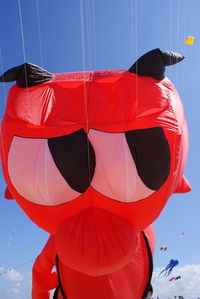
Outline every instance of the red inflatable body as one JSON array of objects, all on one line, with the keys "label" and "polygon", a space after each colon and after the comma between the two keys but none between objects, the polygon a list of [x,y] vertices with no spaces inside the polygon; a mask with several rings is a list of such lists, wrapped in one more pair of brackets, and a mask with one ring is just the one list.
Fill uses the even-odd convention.
[{"label": "red inflatable body", "polygon": [[[182,105],[176,90],[170,81],[164,77],[165,65],[174,64],[184,58],[179,54],[156,49],[143,56],[127,71],[103,71],[57,74],[53,75],[35,65],[27,64],[11,69],[1,77],[1,81],[18,81],[10,90],[1,130],[1,142],[3,171],[7,185],[6,197],[14,198],[29,217],[39,226],[52,235],[35,263],[33,270],[33,299],[49,298],[48,291],[53,288],[57,288],[54,298],[81,299],[135,299],[146,298],[151,291],[150,282],[152,267],[151,255],[154,244],[154,232],[149,225],[157,218],[171,194],[175,192],[188,192],[190,188],[183,174],[187,156],[188,136]],[[56,263],[58,278],[51,270]]]},{"label": "red inflatable body", "polygon": [[[38,257],[33,268],[33,289],[32,298],[41,299],[49,298],[47,290],[57,288],[55,298],[75,298],[79,299],[88,298],[95,298],[99,299],[106,298],[135,298],[150,298],[146,296],[151,293],[150,281],[152,272],[152,264],[151,253],[152,255],[155,239],[152,227],[150,227],[142,233],[137,234],[138,239],[137,250],[133,257],[125,266],[118,270],[104,275],[89,275],[66,266],[61,260],[58,260],[55,237],[51,236],[42,252]],[[55,260],[58,274],[51,271],[55,264]]]}]

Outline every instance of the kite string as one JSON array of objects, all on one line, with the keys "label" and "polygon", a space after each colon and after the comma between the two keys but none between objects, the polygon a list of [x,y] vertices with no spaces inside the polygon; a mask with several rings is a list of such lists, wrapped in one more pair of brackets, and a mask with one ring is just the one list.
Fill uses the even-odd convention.
[{"label": "kite string", "polygon": [[[178,52],[179,39],[180,23],[180,0],[178,0],[177,5],[177,17],[176,21],[177,19],[176,28],[176,51]],[[176,84],[177,87],[178,83],[178,74],[179,68],[176,68],[176,73],[175,71],[176,76],[175,80]]]},{"label": "kite string", "polygon": [[8,241],[0,245],[0,248],[2,248],[1,253],[3,249],[4,248],[6,247],[7,249],[7,246],[10,246],[16,233],[16,229],[13,229],[13,230],[8,239]]},{"label": "kite string", "polygon": [[1,164],[6,165],[6,158],[5,151],[3,143],[2,130],[0,126],[0,131],[1,145],[1,151],[0,156],[1,154],[1,159],[2,161],[2,158],[4,163]]},{"label": "kite string", "polygon": [[11,271],[16,269],[17,268],[21,267],[25,265],[35,261],[35,258],[32,258],[30,259],[25,262],[11,266],[6,270],[1,271],[0,269],[0,276],[4,275]]},{"label": "kite string", "polygon": [[[40,20],[39,5],[38,0],[35,0],[36,6],[37,22],[38,28],[39,46],[40,56],[41,66],[43,66],[43,61],[42,46],[41,31]],[[22,13],[20,0],[18,0],[19,16],[20,20],[21,36],[22,42],[23,56],[24,64],[26,61],[26,55],[25,46],[24,31],[23,26]],[[47,181],[47,156],[48,152],[47,151],[47,147],[45,147],[45,157],[44,164],[45,170],[44,168],[45,178],[45,187],[47,199],[49,202],[49,195]],[[27,87],[26,89],[26,95],[27,103],[28,107],[29,119],[31,119],[30,110],[29,95],[29,91]],[[26,64],[25,67],[25,74],[26,86],[28,86],[27,81],[27,73]]]},{"label": "kite string", "polygon": [[93,0],[86,0],[85,3],[85,16],[86,22],[85,24],[87,44],[87,51],[88,69],[89,71],[93,71],[96,70],[96,42],[95,29],[94,4]]},{"label": "kite string", "polygon": [[[85,128],[88,135],[89,130],[88,115],[88,103],[87,86],[87,82],[86,65],[85,45],[85,30],[84,13],[84,9],[83,0],[80,0],[80,16],[81,42],[82,60],[82,65],[83,73],[82,71],[83,87],[83,93],[84,107],[86,126],[86,128]],[[90,183],[91,174],[90,171],[90,160],[89,145],[89,141],[87,137],[87,149],[88,167],[88,179]],[[87,10],[86,12],[86,17],[87,15]],[[87,28],[86,28],[87,30],[89,29]],[[87,21],[87,16],[86,19]]]},{"label": "kite string", "polygon": [[[3,70],[3,60],[2,51],[0,47],[0,63],[1,73],[2,75],[4,71]],[[5,101],[6,97],[5,84],[4,79],[3,82],[3,91],[4,101],[6,104],[6,99]]]},{"label": "kite string", "polygon": [[[173,39],[173,29],[172,31],[173,25],[173,5],[172,0],[170,0],[170,49],[173,43],[172,41]],[[179,29],[180,15],[179,6],[178,8],[178,17],[176,18],[177,22],[176,23],[176,27],[174,26],[176,29],[176,50],[178,53],[178,35]],[[177,143],[175,134],[173,134],[172,138],[173,142],[171,150],[172,152],[172,157],[176,157],[176,155],[175,155]],[[172,159],[171,167],[172,175],[175,175],[175,167],[176,163],[175,159],[176,158]],[[175,179],[173,180],[172,180],[170,184],[172,190],[173,188],[175,183]],[[175,75],[175,80],[177,86],[177,79],[178,73],[176,68]],[[170,77],[171,77],[173,73],[173,69],[171,68],[169,68],[169,73]]]},{"label": "kite string", "polygon": [[[137,7],[137,0],[135,1],[131,1],[131,10],[130,8],[131,15],[131,19],[135,21],[136,22],[132,22],[131,31],[131,48],[132,52],[131,55],[135,50],[135,55],[137,58],[137,10],[134,8]],[[130,192],[129,179],[128,154],[129,150],[127,146],[127,142],[125,136],[123,136],[123,153],[125,161],[125,165],[126,181],[126,202],[129,202],[130,198],[129,199]],[[137,81],[136,82],[136,88],[135,92],[136,102],[136,111],[137,109]],[[135,108],[133,105],[132,110],[132,114],[131,119],[134,119]],[[126,110],[127,112],[127,104],[125,108],[126,101],[124,101],[124,115],[125,113]],[[124,117],[126,120],[126,116],[125,114]],[[136,76],[136,81],[137,79],[137,77]],[[135,45],[134,43],[135,40]]]},{"label": "kite string", "polygon": [[[90,74],[86,73],[86,68],[91,71],[96,69],[96,44],[95,27],[94,4],[93,0],[87,1],[80,0],[80,15],[81,37],[82,59],[82,67],[83,71],[82,75],[83,81],[83,92],[84,106],[86,126],[86,131],[88,135],[89,133],[88,107],[89,98],[92,86],[93,73],[91,72]],[[90,145],[89,138],[87,138],[87,148],[88,170],[88,177],[89,183],[91,180],[91,173],[90,150]],[[86,66],[86,49],[88,56],[87,60],[88,62],[88,68]],[[86,82],[89,81],[89,84]],[[84,5],[85,2],[85,7]]]},{"label": "kite string", "polygon": [[159,36],[160,32],[159,21],[159,12],[160,8],[159,3],[160,0],[157,0],[157,40],[158,48],[160,48],[159,45]]},{"label": "kite string", "polygon": [[[136,61],[138,58],[138,22],[137,13],[138,11],[137,0],[135,0],[135,51]],[[138,113],[138,76],[136,76],[136,89],[135,93],[136,97],[136,116]],[[136,65],[136,69],[137,71],[137,67]]]},{"label": "kite string", "polygon": [[[172,31],[173,27],[173,5],[172,1],[174,0],[170,0],[170,42],[169,40],[170,44],[170,51],[172,51],[173,39],[173,29]],[[169,68],[169,76],[171,77],[173,73],[173,72],[172,68]]]},{"label": "kite string", "polygon": [[[3,68],[3,62],[2,51],[0,47],[0,62],[1,74],[3,74],[4,73]],[[6,92],[5,87],[5,83],[3,80],[3,97],[4,105],[6,102]],[[2,115],[1,117],[0,124],[2,121]]]},{"label": "kite string", "polygon": [[[184,22],[183,29],[184,39],[186,35],[187,19],[187,13],[186,15],[187,9],[187,0],[185,0],[184,13]],[[184,97],[185,91],[185,84],[184,86],[185,78],[185,65],[183,62],[182,67],[182,85],[181,83],[182,87],[182,94]],[[186,44],[184,43],[183,49],[183,53],[185,53],[186,48]]]},{"label": "kite string", "polygon": [[41,66],[43,66],[43,59],[42,46],[41,31],[40,15],[38,0],[34,0],[36,1],[36,8],[37,18],[38,30],[39,44],[39,48],[40,56]]},{"label": "kite string", "polygon": [[92,30],[93,42],[93,53],[94,57],[93,58],[94,70],[96,70],[96,39],[95,24],[95,17],[94,4],[94,0],[91,0],[91,4],[92,16],[92,26],[93,32]]},{"label": "kite string", "polygon": [[[26,61],[26,57],[25,44],[24,33],[23,24],[22,15],[21,4],[20,0],[18,0],[18,7],[20,23],[21,34],[22,46],[23,55],[24,67],[25,77],[26,87],[27,85],[28,87],[27,74],[27,68],[25,63]],[[29,100],[29,92],[27,87],[26,88],[26,94],[27,106],[28,110],[29,120],[31,119],[30,109]]]},{"label": "kite string", "polygon": [[[185,6],[182,5],[182,1],[179,0],[177,4],[177,27],[176,25],[177,31],[177,46],[176,44],[177,51],[178,53],[178,47],[180,40],[179,41],[180,31],[181,12],[181,8],[183,10],[182,14],[184,15],[183,24],[183,33],[185,38],[186,33],[187,17],[187,13],[186,15],[187,9],[187,1],[185,1]],[[184,65],[185,65],[184,63],[180,65],[180,68],[177,68],[176,71],[176,85],[179,86],[180,86],[180,91],[182,91],[181,97],[182,96],[184,95],[184,69],[185,71]],[[174,135],[174,152],[177,145],[177,141]],[[183,49],[183,54],[185,51],[185,44],[184,42]],[[182,68],[181,74],[180,75],[181,66]],[[179,77],[180,79],[178,83],[178,81]],[[174,163],[175,165],[175,161],[174,159]],[[182,47],[182,46],[180,47],[181,49]],[[182,81],[181,79],[182,77]],[[174,170],[174,167],[173,168]]]},{"label": "kite string", "polygon": [[[48,185],[48,172],[47,168],[48,162],[47,164],[48,159],[48,155],[49,151],[48,150],[48,146],[46,142],[45,146],[44,159],[44,181],[46,194],[47,202],[50,202],[50,195]],[[41,66],[43,66],[43,60],[42,45],[41,30],[40,13],[38,0],[35,0],[36,4],[37,19],[38,29],[39,47],[40,56]],[[43,77],[43,74],[42,75]]]},{"label": "kite string", "polygon": [[50,203],[51,201],[49,190],[48,185],[49,187],[48,180],[48,175],[46,174],[50,174],[49,173],[47,169],[48,161],[48,155],[49,151],[47,139],[45,145],[44,160],[44,175],[45,173],[44,177],[45,191],[46,191],[47,203]]},{"label": "kite string", "polygon": [[[137,4],[137,0],[133,1],[135,2],[131,1],[131,7],[130,12],[131,10],[131,16],[134,21],[131,27],[131,33],[132,31],[131,38],[131,45],[132,51],[133,53],[135,49],[135,60],[137,60],[138,52],[138,45],[137,41],[138,35],[138,26],[137,11],[138,9]],[[123,150],[125,162],[126,183],[126,201],[129,202],[130,200],[130,194],[129,175],[129,165],[128,160],[129,150],[127,146],[127,142],[125,137],[124,135],[123,142]],[[133,120],[137,114],[138,112],[138,78],[139,77],[135,76],[135,106],[132,107],[132,114],[131,119]],[[124,111],[127,111],[127,106],[125,107],[126,100],[125,102],[124,100]],[[125,114],[125,118],[126,120],[126,116]],[[134,26],[134,31],[133,29]],[[135,41],[135,46],[134,44]],[[134,106],[134,101],[133,104]]]},{"label": "kite string", "polygon": [[[176,154],[175,156],[176,148],[176,134],[173,134],[173,139],[172,137],[173,141],[172,152],[172,157],[174,157],[174,159],[172,159],[171,170],[172,168],[172,175],[174,175],[176,162],[175,160]],[[177,19],[176,26],[176,37],[177,39],[178,29],[178,22],[179,18],[177,16],[176,21]],[[172,19],[173,21],[173,11],[172,0],[170,3],[171,7],[170,7],[171,9]],[[175,179],[173,180],[172,180],[170,184],[172,189],[173,189],[175,183]],[[177,84],[177,70],[176,68],[175,75],[176,73],[175,81]],[[176,48],[177,50],[178,43],[176,40]],[[171,69],[171,71],[171,76],[173,73]],[[170,32],[173,34],[173,31]]]},{"label": "kite string", "polygon": [[91,26],[90,13],[90,7],[88,3],[88,0],[86,0],[85,3],[86,19],[86,34],[87,40],[86,38],[87,44],[87,57],[86,55],[88,62],[88,70],[91,71],[92,69],[92,47],[90,30]]},{"label": "kite string", "polygon": [[18,6],[19,14],[20,24],[21,34],[22,44],[23,58],[24,62],[26,61],[26,57],[25,46],[24,33],[23,26],[22,15],[21,4],[20,0],[18,0]]},{"label": "kite string", "polygon": [[[88,36],[90,41],[89,45],[88,45],[90,49],[90,53],[91,59],[90,61],[91,65],[89,66],[93,73],[94,74],[93,56],[93,52],[92,41],[94,40],[92,35],[91,24],[91,11],[92,13],[91,6],[91,1],[90,3],[89,12],[88,16],[88,20],[89,22],[87,23],[88,27],[89,36]],[[89,183],[91,179],[90,166],[89,143],[89,138],[87,138],[87,142],[88,158],[89,175]],[[92,80],[89,86],[90,86],[89,92],[89,96],[90,96],[93,81]],[[94,17],[93,15],[93,19],[94,21]],[[93,80],[93,78],[90,79]],[[88,98],[89,101],[89,97]],[[94,13],[94,10],[93,11]],[[93,32],[94,34],[94,31]],[[87,116],[88,118],[88,115]],[[88,120],[87,121],[88,123]]]}]

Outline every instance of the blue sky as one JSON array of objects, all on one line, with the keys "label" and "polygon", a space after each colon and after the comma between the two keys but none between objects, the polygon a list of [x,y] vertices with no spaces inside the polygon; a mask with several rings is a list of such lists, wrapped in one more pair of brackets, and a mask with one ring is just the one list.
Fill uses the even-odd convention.
[{"label": "blue sky", "polygon": [[[178,65],[167,68],[166,74],[177,88],[183,102],[189,129],[190,143],[189,157],[185,173],[191,183],[192,193],[173,195],[169,200],[161,215],[154,223],[157,239],[154,264],[156,292],[161,295],[163,287],[159,289],[159,281],[156,277],[157,269],[166,265],[171,258],[179,259],[181,270],[187,278],[187,265],[200,268],[199,205],[199,154],[200,150],[199,133],[200,119],[199,115],[200,107],[199,95],[200,91],[200,61],[199,57],[200,49],[200,20],[199,16],[200,6],[199,0],[100,0],[60,0],[56,1],[50,0],[10,0],[1,2],[0,13],[0,73],[12,67],[27,61],[40,65],[52,72],[57,73],[87,70],[110,69],[128,69],[137,58],[152,49],[158,47],[162,49],[180,52],[187,58]],[[6,272],[8,268],[17,265],[16,269],[5,275],[0,275],[0,297],[11,298],[30,298],[32,259],[36,257],[44,245],[48,235],[31,222],[14,201],[8,201],[4,199],[5,184],[1,174],[0,184],[0,273]],[[0,84],[0,112],[1,118],[4,112],[7,92],[12,84]],[[178,290],[176,286],[163,295],[162,299],[180,291],[185,292],[183,285]],[[195,43],[191,46],[185,44],[185,38],[189,35],[195,36]],[[159,248],[163,243],[169,247],[167,252],[160,252]],[[191,290],[189,299],[199,296]],[[184,238],[179,238],[180,232],[185,232]],[[166,281],[165,286],[170,282]]]}]

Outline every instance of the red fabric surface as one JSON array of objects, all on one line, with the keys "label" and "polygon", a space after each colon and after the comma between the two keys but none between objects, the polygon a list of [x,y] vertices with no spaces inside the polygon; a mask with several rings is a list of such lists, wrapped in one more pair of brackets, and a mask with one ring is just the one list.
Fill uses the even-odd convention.
[{"label": "red fabric surface", "polygon": [[[2,161],[5,179],[10,191],[21,207],[36,224],[51,233],[55,233],[60,223],[81,211],[93,206],[115,213],[130,222],[138,232],[143,229],[157,218],[170,195],[180,186],[187,157],[187,128],[180,99],[172,83],[166,78],[160,82],[151,78],[138,76],[124,71],[100,71],[96,72],[78,73],[55,75],[53,80],[27,89],[13,86],[9,93],[6,111],[2,124]],[[89,187],[84,194],[70,202],[59,206],[51,207],[33,204],[22,197],[13,186],[8,173],[8,154],[13,135],[24,137],[35,138],[48,138],[70,133],[83,128],[87,131],[90,128],[110,132],[122,132],[133,129],[154,127],[159,126],[163,128],[169,144],[171,154],[170,173],[167,180],[159,190],[143,200],[133,203],[123,204],[110,199],[95,191]]]},{"label": "red fabric surface", "polygon": [[[106,275],[92,276],[74,270],[64,265],[59,259],[59,272],[63,289],[68,299],[86,299],[95,297],[97,299],[137,299],[142,297],[149,279],[149,259],[145,241],[142,233],[138,233],[138,246],[134,256],[127,265],[118,270]],[[43,250],[35,262],[33,270],[32,297],[34,299],[42,299],[49,298],[49,289],[57,287],[58,282],[51,272],[52,269],[55,264],[55,254],[56,250],[55,239],[52,235]],[[153,254],[155,238],[154,232],[152,227],[148,227],[145,231],[145,234],[148,240],[152,253]],[[62,298],[60,291],[58,298]]]},{"label": "red fabric surface", "polygon": [[[149,270],[147,250],[141,232],[158,217],[169,197],[175,192],[185,192],[189,191],[188,183],[182,178],[187,157],[187,151],[188,143],[187,128],[182,105],[177,92],[173,85],[167,78],[157,81],[151,78],[138,76],[125,71],[101,71],[97,72],[76,73],[55,75],[51,81],[27,89],[13,86],[9,92],[6,110],[1,127],[1,157],[4,176],[8,187],[7,198],[13,196],[30,219],[43,229],[55,235],[56,241],[52,237],[43,251],[36,261],[33,270],[33,299],[48,299],[50,289],[57,286],[57,275],[50,273],[55,261],[55,254],[59,255],[61,280],[68,299],[87,299],[95,297],[97,299],[140,299],[148,281]],[[90,186],[83,194],[69,202],[53,206],[32,203],[22,196],[14,186],[11,180],[8,169],[8,159],[10,147],[14,136],[18,136],[22,138],[50,138],[65,135],[83,129],[87,133],[90,128],[104,132],[115,133],[125,132],[130,130],[154,128],[162,127],[170,149],[170,168],[168,177],[161,187],[147,198],[130,203],[122,202],[107,197],[96,191]],[[101,255],[102,272],[96,271],[97,267],[93,262],[97,254]],[[151,249],[154,243],[154,234],[147,230]],[[97,239],[93,244],[89,236],[96,235]],[[99,219],[94,211],[102,211]],[[81,215],[85,215],[84,221],[80,221]],[[93,216],[86,213],[93,210]],[[85,259],[81,262],[82,252]],[[32,188],[31,181],[29,185]]]}]

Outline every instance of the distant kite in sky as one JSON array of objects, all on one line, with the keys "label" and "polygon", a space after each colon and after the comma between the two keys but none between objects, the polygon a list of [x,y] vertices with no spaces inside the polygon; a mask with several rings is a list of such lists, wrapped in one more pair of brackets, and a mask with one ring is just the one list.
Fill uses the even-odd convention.
[{"label": "distant kite in sky", "polygon": [[171,281],[181,279],[181,276],[176,276],[178,277],[172,277],[168,280]]},{"label": "distant kite in sky", "polygon": [[167,246],[166,245],[162,245],[160,248],[160,250],[166,251],[167,250]]},{"label": "distant kite in sky", "polygon": [[0,249],[5,246],[10,246],[12,241],[13,241],[13,238],[16,233],[16,229],[13,229],[13,230],[8,239],[8,241],[2,244],[0,244]]},{"label": "distant kite in sky", "polygon": [[161,276],[163,273],[163,276],[168,277],[171,273],[174,267],[178,265],[179,263],[179,261],[177,260],[171,259],[168,265],[161,271],[159,275]]},{"label": "distant kite in sky", "polygon": [[185,232],[182,232],[179,236],[179,238],[183,238],[183,237],[185,234]]},{"label": "distant kite in sky", "polygon": [[[141,57],[127,70],[108,70],[53,74],[36,65],[26,62],[7,71],[0,78],[2,82],[16,81],[16,85],[12,86],[9,92],[5,112],[1,126],[1,152],[3,171],[7,186],[5,194],[6,198],[14,198],[23,210],[38,226],[51,234],[46,245],[36,260],[33,268],[32,281],[32,299],[49,298],[50,289],[56,289],[54,298],[85,299],[91,298],[100,299],[108,298],[113,299],[136,299],[147,298],[152,291],[151,283],[152,267],[152,259],[155,241],[154,231],[151,225],[161,212],[172,193],[184,193],[191,190],[184,173],[188,148],[188,132],[182,104],[177,91],[169,79],[165,77],[165,67],[178,63],[185,58],[180,54],[155,48]],[[170,264],[167,273],[175,266]],[[56,264],[56,272],[51,271]]]},{"label": "distant kite in sky", "polygon": [[185,42],[185,44],[190,45],[192,45],[194,43],[194,39],[196,39],[192,36],[187,36]]}]

